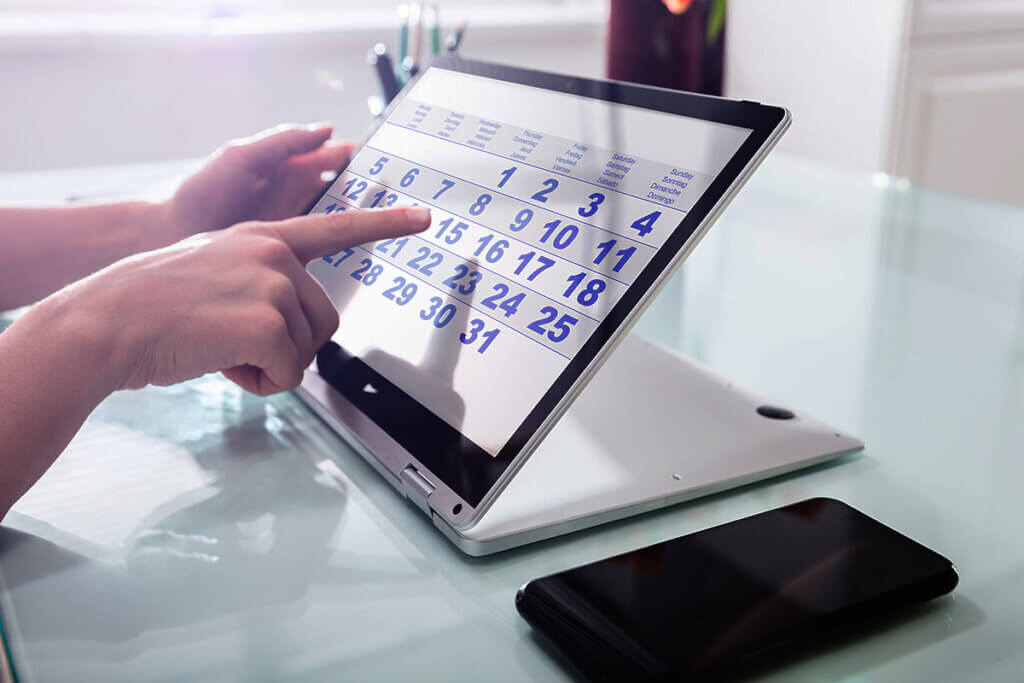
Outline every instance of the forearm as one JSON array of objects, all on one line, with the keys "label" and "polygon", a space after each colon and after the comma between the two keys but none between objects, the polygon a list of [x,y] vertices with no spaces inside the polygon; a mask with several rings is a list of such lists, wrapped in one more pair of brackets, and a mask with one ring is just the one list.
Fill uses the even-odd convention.
[{"label": "forearm", "polygon": [[163,220],[164,204],[144,202],[118,204],[45,208],[0,208],[0,241],[4,246],[0,253],[0,310],[8,310],[38,301],[63,287],[140,250],[145,242],[145,235],[158,230],[157,225]]},{"label": "forearm", "polygon": [[35,306],[0,335],[0,445],[0,516],[6,515],[7,511],[50,466],[71,440],[93,409],[115,388],[120,380],[115,347],[109,340],[109,321],[97,320],[94,313],[79,309],[62,293]]}]

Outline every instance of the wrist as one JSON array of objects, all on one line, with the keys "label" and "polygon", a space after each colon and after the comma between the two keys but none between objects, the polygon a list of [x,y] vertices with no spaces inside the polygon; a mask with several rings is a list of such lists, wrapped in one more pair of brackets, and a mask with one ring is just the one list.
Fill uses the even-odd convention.
[{"label": "wrist", "polygon": [[136,355],[124,321],[117,321],[116,308],[105,305],[104,297],[96,297],[93,291],[84,297],[76,296],[81,285],[74,285],[36,304],[16,323],[32,338],[38,340],[40,349],[51,369],[67,376],[81,395],[97,404],[124,384],[132,366],[132,360]]},{"label": "wrist", "polygon": [[73,437],[90,413],[116,388],[124,370],[123,357],[110,332],[103,329],[111,320],[97,320],[91,311],[80,305],[79,297],[64,290],[35,305],[0,334],[0,404],[0,461],[5,465],[0,477],[0,516],[41,477]]},{"label": "wrist", "polygon": [[173,198],[161,201],[141,203],[135,222],[136,233],[133,254],[151,251],[172,244],[178,240],[177,233],[174,229],[174,208]]}]

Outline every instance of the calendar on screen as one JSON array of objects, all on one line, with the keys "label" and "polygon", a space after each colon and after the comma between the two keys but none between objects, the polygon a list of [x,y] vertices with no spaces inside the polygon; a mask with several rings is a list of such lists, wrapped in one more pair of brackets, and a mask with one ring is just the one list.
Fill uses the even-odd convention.
[{"label": "calendar on screen", "polygon": [[672,115],[436,68],[424,74],[357,154],[311,211],[329,213],[408,205],[426,206],[433,216],[430,228],[421,234],[367,244],[326,256],[308,266],[340,310],[340,326],[333,340],[491,455],[495,456],[642,271],[750,133],[749,129]]}]

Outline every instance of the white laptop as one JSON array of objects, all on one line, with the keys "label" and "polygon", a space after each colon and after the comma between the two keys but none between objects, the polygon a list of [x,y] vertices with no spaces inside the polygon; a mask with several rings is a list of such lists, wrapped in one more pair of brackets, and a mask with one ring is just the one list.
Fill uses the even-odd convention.
[{"label": "white laptop", "polygon": [[784,108],[632,85],[575,78],[443,56],[406,89],[310,212],[331,212],[413,204],[430,207],[434,221],[426,233],[342,250],[308,266],[340,310],[340,328],[306,374],[298,394],[464,552],[476,555],[491,553],[792,470],[862,448],[862,442],[808,416],[777,407],[666,351],[626,332],[790,123]]}]

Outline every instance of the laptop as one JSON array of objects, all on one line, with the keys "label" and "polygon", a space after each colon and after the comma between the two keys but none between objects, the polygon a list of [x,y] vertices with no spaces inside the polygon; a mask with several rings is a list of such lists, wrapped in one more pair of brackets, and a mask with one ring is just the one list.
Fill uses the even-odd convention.
[{"label": "laptop", "polygon": [[368,137],[309,212],[328,213],[405,205],[427,206],[434,220],[426,233],[368,244],[326,256],[308,266],[340,311],[340,328],[307,371],[297,393],[464,553],[492,553],[796,469],[862,448],[861,441],[807,415],[779,407],[654,344],[628,335],[628,330],[790,124],[789,112],[779,107],[620,83],[565,76],[444,56],[427,68],[392,102]]}]

